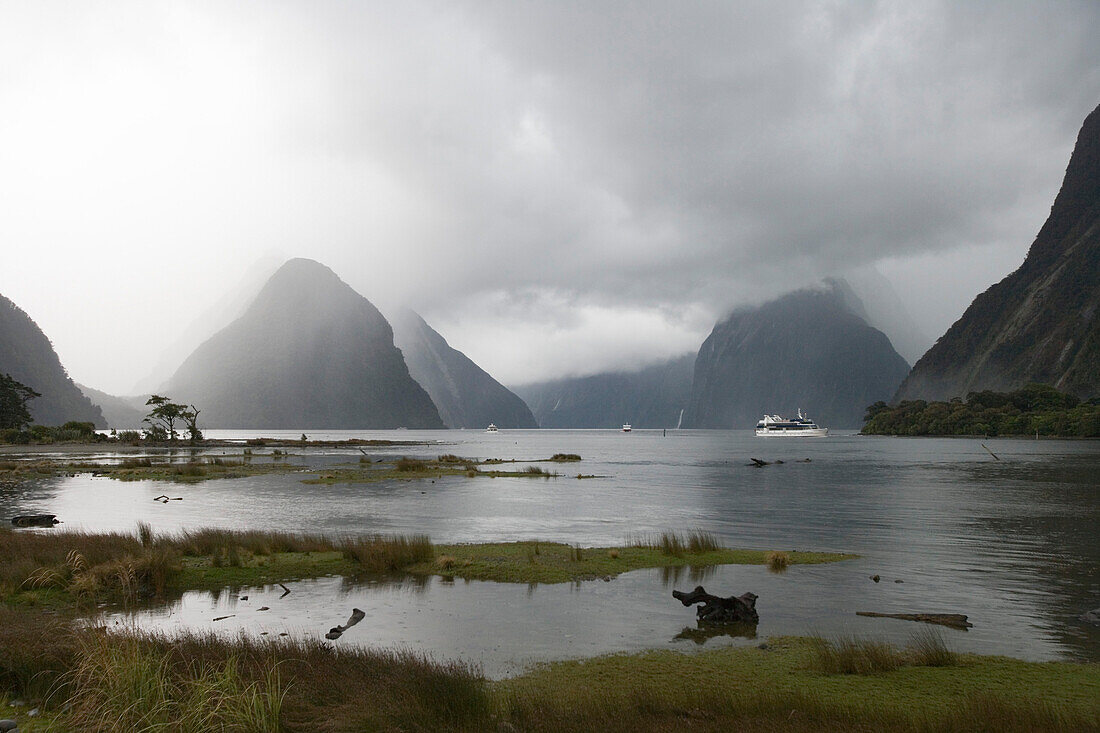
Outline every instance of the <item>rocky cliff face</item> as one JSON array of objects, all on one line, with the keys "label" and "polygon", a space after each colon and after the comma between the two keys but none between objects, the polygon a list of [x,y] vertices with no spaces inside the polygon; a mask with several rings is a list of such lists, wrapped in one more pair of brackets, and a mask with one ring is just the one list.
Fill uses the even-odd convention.
[{"label": "rocky cliff face", "polygon": [[175,401],[194,403],[201,411],[200,426],[212,428],[299,429],[328,429],[443,428],[442,420],[427,393],[410,376],[404,360],[393,342],[392,328],[376,308],[323,265],[305,258],[287,261],[270,279],[242,316],[205,342],[181,365],[164,390]]},{"label": "rocky cliff face", "polygon": [[852,291],[833,282],[819,289],[800,290],[755,309],[737,311],[717,325],[700,349],[696,362],[690,404],[683,427],[739,429],[752,428],[764,413],[791,416],[800,408],[825,428],[852,428],[861,426],[866,406],[889,397],[908,372],[908,364],[893,348],[885,334],[872,327],[851,308]]},{"label": "rocky cliff face", "polygon": [[415,312],[404,309],[391,316],[395,343],[403,354],[411,376],[425,389],[438,409],[443,422],[450,428],[483,428],[491,422],[502,428],[538,428],[537,422],[526,404],[461,352],[453,348]]},{"label": "rocky cliff face", "polygon": [[1021,268],[977,297],[963,315],[916,364],[896,394],[895,400],[912,399],[943,400],[981,390],[1012,391],[1029,382],[1042,382],[1083,398],[1100,395],[1100,239],[1100,106],[1085,119],[1069,162],[1062,187]]},{"label": "rocky cliff face", "polygon": [[27,403],[34,422],[45,425],[61,425],[69,421],[92,422],[99,428],[108,427],[99,408],[84,396],[67,374],[49,340],[33,320],[9,299],[0,294],[0,373],[6,373],[19,382],[33,389],[41,395]]},{"label": "rocky cliff face", "polygon": [[690,397],[694,355],[689,354],[634,372],[604,373],[585,377],[562,379],[516,387],[515,391],[527,402],[542,428],[618,428],[626,422],[637,428],[676,428]]}]

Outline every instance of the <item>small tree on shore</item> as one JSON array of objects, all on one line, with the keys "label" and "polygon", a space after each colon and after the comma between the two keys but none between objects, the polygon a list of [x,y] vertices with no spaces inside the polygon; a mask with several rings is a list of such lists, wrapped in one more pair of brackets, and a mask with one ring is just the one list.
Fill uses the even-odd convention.
[{"label": "small tree on shore", "polygon": [[26,404],[32,399],[41,396],[38,392],[16,380],[8,374],[0,373],[0,429],[22,429],[31,422],[31,416]]},{"label": "small tree on shore", "polygon": [[185,422],[191,443],[194,443],[203,440],[203,435],[197,424],[198,415],[202,412],[192,405],[188,408],[182,411],[181,416]]},{"label": "small tree on shore", "polygon": [[171,402],[170,398],[154,394],[147,400],[146,405],[153,408],[142,421],[150,425],[149,436],[155,440],[161,439],[174,440],[176,435],[175,425],[177,421],[187,421],[184,414],[187,409],[185,405]]}]

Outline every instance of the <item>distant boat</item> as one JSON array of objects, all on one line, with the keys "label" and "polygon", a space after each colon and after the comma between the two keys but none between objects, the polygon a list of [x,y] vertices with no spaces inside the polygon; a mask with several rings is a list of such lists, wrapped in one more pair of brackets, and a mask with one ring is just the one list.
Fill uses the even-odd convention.
[{"label": "distant boat", "polygon": [[632,428],[631,424],[623,424],[621,428],[622,432],[631,432]]},{"label": "distant boat", "polygon": [[495,424],[490,423],[486,429],[487,434],[488,433],[495,433],[500,432]]},{"label": "distant boat", "polygon": [[756,425],[755,433],[757,437],[825,437],[828,433],[828,428],[821,428],[809,418],[803,415],[799,408],[797,418],[788,420],[778,415],[765,415]]}]

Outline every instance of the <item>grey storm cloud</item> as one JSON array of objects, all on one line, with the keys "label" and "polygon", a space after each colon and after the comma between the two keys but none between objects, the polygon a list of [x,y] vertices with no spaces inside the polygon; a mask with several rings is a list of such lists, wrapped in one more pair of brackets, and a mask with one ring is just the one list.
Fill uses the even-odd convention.
[{"label": "grey storm cloud", "polygon": [[[188,280],[192,297],[212,301],[261,256],[306,256],[322,260],[370,299],[408,302],[453,343],[507,383],[623,366],[695,348],[727,309],[840,272],[880,263],[929,332],[941,332],[971,297],[1018,264],[1053,200],[1079,125],[1100,97],[1100,6],[1092,2],[826,2],[602,3],[532,2],[34,4],[3,7],[9,31],[1,31],[0,103],[32,110],[0,133],[65,150],[54,177],[40,173],[42,156],[1,151],[0,192],[21,213],[0,228],[4,247],[20,253],[50,246],[52,272],[89,271],[120,300],[146,300],[168,266]],[[42,321],[76,377],[120,391],[118,374],[142,377],[153,360],[132,369],[102,366],[88,343],[111,337],[64,316],[64,305],[0,274],[0,288]],[[151,334],[145,350],[161,349],[187,322],[187,308],[172,307],[150,328],[149,315],[128,313],[129,325]],[[928,273],[959,260],[977,262],[941,293]],[[46,126],[53,139],[36,142],[35,114],[67,109],[71,114]],[[26,254],[18,266],[43,278],[48,268]],[[115,346],[127,365],[142,359],[118,336]],[[65,255],[76,246],[114,253],[102,258]]]}]

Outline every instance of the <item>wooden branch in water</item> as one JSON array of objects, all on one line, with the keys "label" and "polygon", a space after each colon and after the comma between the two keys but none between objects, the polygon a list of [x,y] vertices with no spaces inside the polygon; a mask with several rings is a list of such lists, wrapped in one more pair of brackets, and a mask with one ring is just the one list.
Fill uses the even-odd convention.
[{"label": "wooden branch in water", "polygon": [[981,445],[994,459],[999,461],[1000,460],[998,456],[991,451],[983,442]]},{"label": "wooden branch in water", "polygon": [[946,626],[953,628],[965,630],[973,626],[968,620],[968,616],[963,614],[914,613],[908,614],[898,614],[858,611],[856,615],[867,617],[876,617],[915,621]]}]

